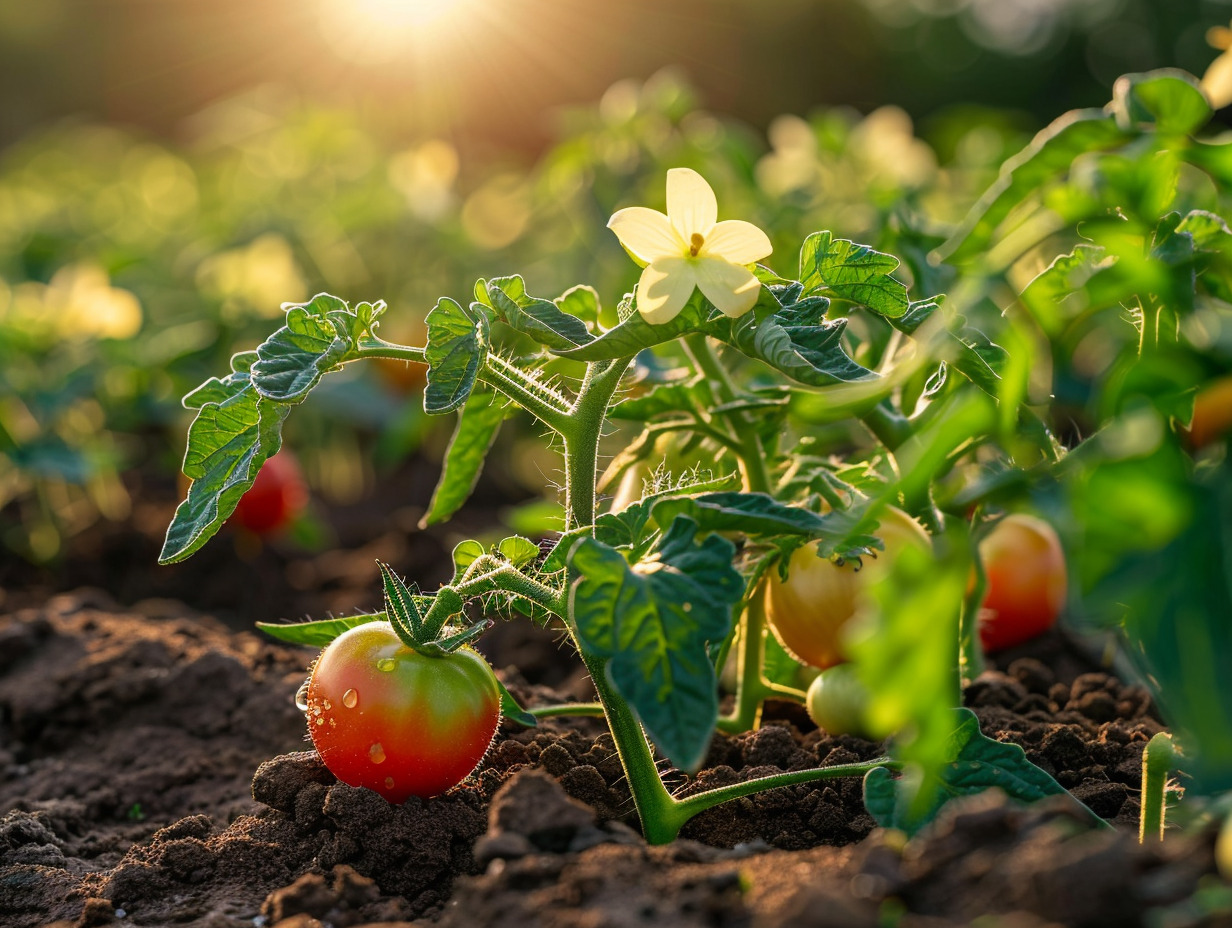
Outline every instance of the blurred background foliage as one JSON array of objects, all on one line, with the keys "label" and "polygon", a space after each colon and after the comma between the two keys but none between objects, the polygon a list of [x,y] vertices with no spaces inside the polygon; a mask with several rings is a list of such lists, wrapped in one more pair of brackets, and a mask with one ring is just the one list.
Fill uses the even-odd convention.
[{"label": "blurred background foliage", "polygon": [[[718,188],[724,212],[769,228],[786,273],[804,234],[822,228],[900,255],[920,292],[937,292],[952,282],[925,260],[1032,132],[1067,108],[1103,103],[1117,74],[1168,64],[1201,72],[1213,56],[1204,31],[1232,16],[1225,0],[805,0],[594,4],[562,0],[416,2],[385,0],[46,0],[0,4],[0,546],[35,562],[55,560],[71,536],[99,520],[127,517],[140,473],[173,484],[185,415],[178,398],[270,332],[283,304],[322,291],[391,303],[383,335],[412,343],[421,338],[422,317],[440,295],[464,296],[475,277],[521,272],[534,293],[553,294],[581,281],[597,287],[609,312],[637,274],[603,224],[620,205],[659,203],[667,167],[694,166]],[[426,423],[416,400],[420,372],[396,365],[332,378],[288,433],[318,494],[327,501],[354,501],[389,467],[449,423]],[[514,490],[541,486],[547,464],[527,453],[511,453],[506,482]]]}]

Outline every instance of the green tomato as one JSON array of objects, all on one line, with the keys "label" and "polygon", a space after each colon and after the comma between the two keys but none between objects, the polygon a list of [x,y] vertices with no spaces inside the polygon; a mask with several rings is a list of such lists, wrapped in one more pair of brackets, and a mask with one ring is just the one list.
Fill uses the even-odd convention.
[{"label": "green tomato", "polygon": [[833,666],[820,672],[810,685],[807,694],[806,708],[809,716],[821,729],[832,735],[847,734],[872,740],[864,718],[869,696],[867,689],[857,676],[855,667],[850,662]]}]

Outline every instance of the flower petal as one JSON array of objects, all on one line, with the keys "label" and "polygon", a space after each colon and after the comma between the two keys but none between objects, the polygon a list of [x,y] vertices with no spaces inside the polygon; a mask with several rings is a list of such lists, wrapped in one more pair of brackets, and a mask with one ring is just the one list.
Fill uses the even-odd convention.
[{"label": "flower petal", "polygon": [[637,285],[637,308],[647,323],[660,324],[670,321],[680,312],[696,287],[696,276],[692,262],[682,257],[672,257],[657,260],[645,268]]},{"label": "flower petal", "polygon": [[694,233],[707,237],[717,220],[717,201],[712,188],[700,174],[688,168],[673,168],[667,172],[667,215],[687,247]]},{"label": "flower petal", "polygon": [[1201,80],[1200,85],[1214,109],[1219,109],[1232,102],[1232,52],[1225,52],[1211,63]]},{"label": "flower petal", "polygon": [[697,284],[705,297],[726,315],[733,318],[741,316],[750,311],[757,301],[761,284],[748,268],[710,256],[700,256],[695,261]]},{"label": "flower petal", "polygon": [[630,207],[619,210],[611,216],[607,225],[616,235],[625,249],[641,264],[648,265],[658,258],[670,256],[682,256],[689,249],[665,214],[645,207]]},{"label": "flower petal", "polygon": [[772,251],[772,245],[767,235],[759,228],[751,223],[740,220],[728,220],[717,223],[706,238],[702,254],[713,256],[736,265],[748,265],[767,257]]}]

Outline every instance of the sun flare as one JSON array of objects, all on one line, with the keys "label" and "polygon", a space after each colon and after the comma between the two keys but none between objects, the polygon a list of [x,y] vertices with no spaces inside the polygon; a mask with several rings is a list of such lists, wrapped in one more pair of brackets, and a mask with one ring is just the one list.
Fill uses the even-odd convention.
[{"label": "sun flare", "polygon": [[320,19],[323,33],[339,53],[348,58],[386,60],[410,48],[438,41],[445,28],[462,21],[467,7],[474,5],[477,0],[320,0]]}]

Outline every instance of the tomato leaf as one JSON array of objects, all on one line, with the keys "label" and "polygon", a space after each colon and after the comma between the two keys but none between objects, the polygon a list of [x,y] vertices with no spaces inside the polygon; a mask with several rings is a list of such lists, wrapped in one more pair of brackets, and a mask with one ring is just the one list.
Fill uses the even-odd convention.
[{"label": "tomato leaf", "polygon": [[847,240],[834,238],[831,232],[822,230],[807,237],[800,251],[800,281],[807,292],[824,291],[838,298],[863,305],[884,316],[894,318],[904,315],[910,306],[906,286],[891,275],[900,265],[899,258]]},{"label": "tomato leaf", "polygon": [[454,432],[445,454],[440,476],[427,510],[419,523],[420,528],[446,521],[463,505],[473,490],[481,473],[488,452],[508,412],[508,406],[491,391],[479,390],[471,393],[461,410]]},{"label": "tomato leaf", "polygon": [[254,388],[250,374],[245,371],[234,371],[224,379],[212,379],[184,398],[189,409],[199,404],[197,416],[189,429],[183,471],[192,481],[186,498],[179,506],[168,529],[159,560],[160,565],[182,561],[201,548],[217,531],[234,510],[243,494],[252,486],[264,461],[278,451],[281,445],[281,428],[290,407],[261,397]]},{"label": "tomato leaf", "polygon": [[428,414],[437,415],[455,410],[466,402],[486,357],[489,345],[488,316],[474,306],[468,310],[450,298],[441,298],[426,318],[428,334],[425,358],[428,364],[427,383],[424,394],[424,409]]},{"label": "tomato leaf", "polygon": [[595,289],[586,285],[576,285],[565,292],[554,301],[561,310],[592,325],[597,325],[601,309],[599,295]]},{"label": "tomato leaf", "polygon": [[496,545],[496,551],[511,563],[514,567],[521,568],[531,564],[539,557],[540,551],[539,546],[534,542],[517,534],[503,539]]},{"label": "tomato leaf", "polygon": [[570,553],[570,566],[579,575],[570,592],[570,609],[581,645],[605,661],[610,682],[637,714],[650,737],[671,762],[686,770],[695,770],[703,760],[718,716],[717,682],[706,644],[724,639],[733,629],[733,607],[743,598],[744,581],[732,565],[734,545],[720,536],[711,534],[697,542],[698,526],[691,519],[677,518],[650,556],[630,567],[620,552],[590,537],[579,540]]},{"label": "tomato leaf", "polygon": [[288,643],[323,647],[351,628],[371,622],[387,620],[385,613],[375,613],[293,623],[276,623],[260,622],[256,623],[258,628],[272,637]]},{"label": "tomato leaf", "polygon": [[595,339],[582,319],[563,311],[555,302],[528,296],[523,279],[519,275],[486,281],[484,288],[489,306],[496,311],[500,320],[550,349],[564,351],[584,345]]},{"label": "tomato leaf", "polygon": [[257,348],[257,359],[251,369],[254,386],[263,397],[290,404],[302,402],[324,373],[339,367],[354,350],[357,336],[369,326],[384,308],[383,302],[377,308],[367,303],[366,322],[341,299],[322,292],[305,304],[287,307],[286,323]]},{"label": "tomato leaf", "polygon": [[1195,77],[1176,69],[1160,69],[1151,72],[1123,75],[1114,83],[1113,98],[1109,108],[1122,129],[1143,131],[1153,129],[1167,133],[1189,135],[1206,125],[1215,113]]},{"label": "tomato leaf", "polygon": [[720,315],[698,291],[694,293],[681,312],[670,321],[657,325],[646,322],[636,310],[618,324],[587,343],[567,350],[554,349],[559,356],[577,361],[600,361],[632,356],[644,349],[673,340],[685,333],[699,329],[711,316]]},{"label": "tomato leaf", "polygon": [[[864,802],[869,813],[881,827],[900,829],[912,836],[933,819],[946,803],[961,796],[976,794],[993,787],[999,788],[1011,798],[1024,803],[1030,803],[1051,795],[1067,795],[1066,790],[1047,773],[1030,762],[1020,746],[990,739],[980,731],[978,719],[970,709],[954,709],[957,722],[947,745],[947,761],[940,771],[938,787],[925,807],[914,809],[911,803],[910,776],[895,776],[887,767],[878,767],[866,774],[864,781]],[[1102,821],[1088,810],[1093,820]]]}]

